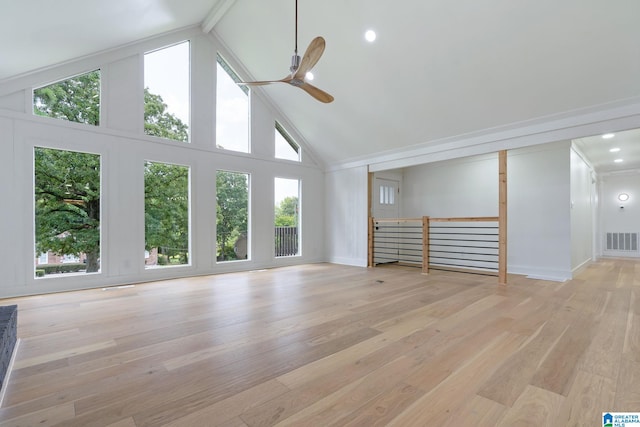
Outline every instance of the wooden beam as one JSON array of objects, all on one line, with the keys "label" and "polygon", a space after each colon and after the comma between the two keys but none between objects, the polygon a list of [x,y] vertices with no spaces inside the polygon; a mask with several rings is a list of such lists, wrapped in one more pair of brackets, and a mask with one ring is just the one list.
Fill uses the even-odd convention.
[{"label": "wooden beam", "polygon": [[430,222],[492,222],[499,221],[499,217],[460,217],[456,218],[430,218]]},{"label": "wooden beam", "polygon": [[422,252],[423,256],[422,263],[422,274],[429,274],[429,216],[423,216],[422,221],[422,245],[423,243]]},{"label": "wooden beam", "polygon": [[368,220],[368,267],[374,267],[374,259],[373,255],[374,249],[374,242],[373,238],[374,228],[374,223],[375,219],[373,217],[369,217]]},{"label": "wooden beam", "polygon": [[215,26],[229,9],[235,2],[237,0],[218,0],[211,9],[206,17],[201,24],[202,31],[205,33],[209,33]]},{"label": "wooden beam", "polygon": [[372,208],[373,202],[372,197],[373,199],[373,185],[374,173],[372,172],[368,172],[368,179],[367,200],[367,214],[370,219],[373,215]]},{"label": "wooden beam", "polygon": [[502,149],[499,153],[499,236],[498,271],[499,283],[505,285],[507,284],[507,151]]},{"label": "wooden beam", "polygon": [[416,222],[420,223],[422,220],[422,218],[376,218],[376,222],[383,223],[387,222],[397,224],[411,222]]},{"label": "wooden beam", "polygon": [[372,200],[373,184],[373,180],[374,172],[368,172],[367,195],[367,207],[368,229],[368,266],[373,268],[373,230],[373,222],[374,220],[372,214]]}]

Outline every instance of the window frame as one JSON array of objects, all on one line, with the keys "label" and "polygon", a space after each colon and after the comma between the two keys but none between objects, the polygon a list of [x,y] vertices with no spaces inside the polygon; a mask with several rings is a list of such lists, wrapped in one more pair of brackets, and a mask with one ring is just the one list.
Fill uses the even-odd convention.
[{"label": "window frame", "polygon": [[[242,80],[229,64],[229,63],[220,52],[216,52],[216,81],[215,118],[215,148],[221,150],[228,152],[245,154],[252,154],[251,131],[251,92],[249,86],[245,85],[237,85],[244,80]],[[227,148],[221,144],[218,131],[220,115],[219,94],[219,79],[218,66],[220,67],[246,96],[247,104],[247,113],[246,117],[247,123],[246,133],[247,137],[246,144],[246,150],[238,150],[230,148]]]},{"label": "window frame", "polygon": [[[33,86],[31,89],[31,113],[33,116],[65,121],[69,123],[77,123],[81,125],[85,125],[99,127],[103,126],[103,110],[102,106],[103,94],[102,69],[99,67],[93,69],[75,74],[47,83],[37,86]],[[79,77],[91,74],[97,72],[98,74],[98,103],[97,124],[86,122],[70,120],[68,118],[49,116],[51,115],[41,115],[36,113],[35,91],[42,89]]]},{"label": "window frame", "polygon": [[[282,255],[278,255],[275,241],[276,241],[277,234],[276,227],[277,229],[275,212],[278,205],[274,205],[274,215],[273,228],[274,232],[273,247],[274,255],[275,259],[279,259],[297,257],[302,257],[303,253],[302,248],[302,179],[298,177],[294,177],[274,176],[274,200],[275,202],[276,184],[277,180],[297,181],[297,185],[296,226],[295,224],[296,230],[297,246],[297,250],[295,254]],[[284,199],[279,202],[281,204]],[[285,198],[291,196],[285,196]]]},{"label": "window frame", "polygon": [[[247,262],[252,260],[251,241],[252,241],[251,234],[251,202],[252,194],[251,190],[252,180],[251,173],[243,171],[224,169],[216,169],[216,189],[215,193],[216,203],[216,218],[215,239],[214,252],[215,262],[217,265],[221,265],[238,262]],[[220,172],[242,175],[246,176],[247,199],[246,212],[247,214],[245,235],[246,233],[246,258],[226,260],[217,260],[218,252],[218,226],[217,228],[218,193],[219,189],[217,185],[217,179]]]},{"label": "window frame", "polygon": [[[160,271],[168,269],[185,268],[190,268],[194,266],[193,240],[192,207],[192,180],[193,168],[191,165],[161,160],[152,160],[149,158],[145,158],[142,164],[143,166],[142,172],[143,194],[142,202],[143,206],[143,222],[142,220],[143,227],[142,231],[143,243],[143,269],[145,272]],[[146,180],[145,171],[148,163],[153,163],[187,168],[187,244],[186,253],[188,258],[187,263],[171,265],[170,264],[162,265],[158,264],[152,265],[146,265],[146,252],[147,232],[146,215],[147,211],[146,206]]]},{"label": "window frame", "polygon": [[[98,157],[99,170],[98,177],[99,181],[98,186],[100,194],[99,201],[98,236],[99,241],[98,248],[98,270],[93,272],[76,272],[61,274],[54,274],[39,276],[37,272],[39,264],[32,262],[33,279],[37,282],[48,279],[58,280],[62,279],[81,278],[89,275],[94,276],[104,274],[106,265],[105,258],[109,255],[104,250],[104,235],[107,224],[103,223],[103,219],[105,195],[104,187],[105,175],[104,160],[105,162],[105,154],[100,152],[95,152],[76,147],[67,147],[51,146],[44,144],[34,144],[30,149],[33,169],[32,174],[33,179],[31,187],[32,207],[32,249],[36,249],[37,245],[36,206],[36,170],[35,166],[36,156],[36,150],[40,149],[45,150],[51,150],[71,152],[95,156]],[[48,263],[52,262],[48,254],[53,251],[48,250],[46,254]],[[36,259],[40,258],[43,254],[39,254]],[[59,256],[64,257],[66,253]]]},{"label": "window frame", "polygon": [[[143,112],[143,134],[148,137],[157,138],[167,141],[184,144],[190,144],[192,141],[192,93],[192,60],[193,56],[192,47],[192,43],[190,39],[186,39],[147,51],[142,54],[143,90],[142,98]],[[145,61],[147,56],[158,52],[176,47],[185,44],[188,46],[187,75],[188,80],[187,89],[187,98],[186,105],[188,109],[188,114],[187,123],[183,123],[182,120],[168,109],[164,112],[174,116],[182,123],[186,126],[186,131],[187,137],[186,141],[171,138],[148,134],[145,127],[147,124],[144,114],[146,106],[146,102],[144,93],[147,89],[147,84],[145,76],[147,71],[147,65]],[[165,104],[169,107],[166,100],[162,98],[163,94],[154,93],[149,89],[149,94],[160,96]]]},{"label": "window frame", "polygon": [[[286,160],[299,163],[302,162],[302,150],[300,145],[294,140],[286,129],[276,120],[275,123],[275,132],[279,133],[283,138],[295,152],[297,155],[297,159],[293,159],[281,157],[278,157],[276,152],[274,152],[274,157],[280,160]],[[277,139],[274,143],[274,151],[275,147]]]}]

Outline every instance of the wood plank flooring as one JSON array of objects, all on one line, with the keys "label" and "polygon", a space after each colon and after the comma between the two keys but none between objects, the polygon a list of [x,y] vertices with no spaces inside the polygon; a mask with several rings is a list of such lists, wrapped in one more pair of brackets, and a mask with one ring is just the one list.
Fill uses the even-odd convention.
[{"label": "wood plank flooring", "polygon": [[20,344],[0,416],[0,427],[46,426],[85,427],[217,426],[236,427],[281,426],[600,426],[602,411],[640,411],[640,260],[598,260],[572,281],[557,283],[510,276],[508,287],[499,286],[495,277],[433,271],[428,277],[411,268],[360,268],[321,264],[157,282],[118,289],[73,292],[3,300],[1,304],[19,304],[18,329]]}]

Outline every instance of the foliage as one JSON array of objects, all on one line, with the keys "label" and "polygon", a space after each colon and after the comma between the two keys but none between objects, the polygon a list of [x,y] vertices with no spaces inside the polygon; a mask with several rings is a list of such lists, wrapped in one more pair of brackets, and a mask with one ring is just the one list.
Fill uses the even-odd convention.
[{"label": "foliage", "polygon": [[241,235],[246,236],[248,219],[248,175],[243,173],[218,171],[216,177],[216,193],[217,203],[216,230],[218,261],[237,259],[234,249],[234,244]]},{"label": "foliage", "polygon": [[100,155],[36,147],[35,152],[35,215],[36,255],[50,251],[62,255],[79,255],[84,252],[87,257],[87,272],[99,271],[100,238]]},{"label": "foliage", "polygon": [[34,114],[42,116],[65,119],[74,122],[95,125],[99,125],[100,113],[100,70],[91,72],[34,90],[33,100]]},{"label": "foliage", "polygon": [[144,88],[144,126],[145,134],[184,142],[188,142],[188,126],[182,122],[179,118],[167,111],[167,106],[160,95],[150,93],[148,88]]},{"label": "foliage", "polygon": [[172,165],[163,163],[147,162],[145,166],[145,249],[158,248],[158,257],[160,261],[162,255],[169,257],[169,263],[180,264],[188,263],[189,223],[189,168],[185,166]]},{"label": "foliage", "polygon": [[275,209],[275,226],[297,226],[298,222],[298,198],[294,196],[289,196],[282,200],[279,205]]},{"label": "foliage", "polygon": [[[39,265],[36,271],[36,276],[41,277],[45,274],[77,272],[84,270],[88,266],[82,263],[65,263],[63,264],[45,264]],[[39,273],[40,270],[43,273]]]},{"label": "foliage", "polygon": [[[47,252],[78,256],[81,252],[87,255],[87,272],[99,271],[100,230],[100,156],[76,152],[37,148],[35,158],[36,236],[36,254]],[[159,247],[159,260],[174,263],[187,263],[188,252],[188,168],[149,162],[145,169],[145,198],[146,248]],[[38,115],[64,119],[75,122],[99,125],[100,111],[100,70],[91,72],[34,90],[34,113]],[[181,141],[188,141],[188,126],[175,116],[167,112],[167,106],[160,95],[151,94],[147,88],[144,93],[145,134]]]}]

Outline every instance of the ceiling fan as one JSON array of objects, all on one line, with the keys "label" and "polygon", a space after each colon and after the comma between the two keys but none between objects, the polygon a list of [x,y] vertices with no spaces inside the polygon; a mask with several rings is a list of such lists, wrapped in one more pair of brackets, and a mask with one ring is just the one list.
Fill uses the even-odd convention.
[{"label": "ceiling fan", "polygon": [[312,85],[306,81],[306,75],[315,65],[323,54],[325,47],[325,40],[319,36],[312,40],[304,54],[302,60],[298,54],[298,1],[296,0],[295,5],[295,49],[290,68],[291,74],[279,80],[264,81],[242,82],[237,84],[253,86],[266,85],[274,83],[287,83],[295,87],[302,89],[319,101],[325,103],[329,103],[333,101],[334,97],[326,92]]}]

